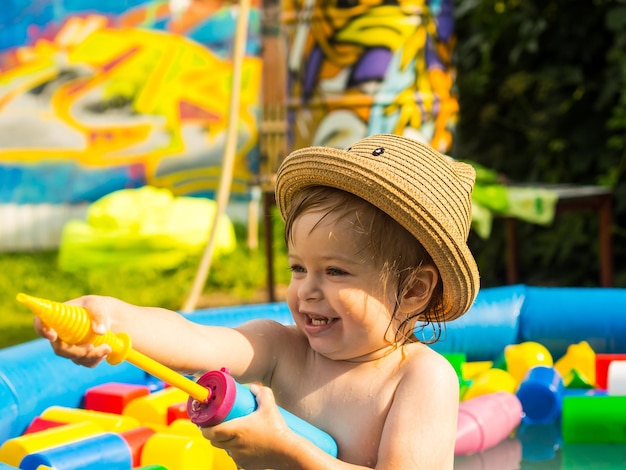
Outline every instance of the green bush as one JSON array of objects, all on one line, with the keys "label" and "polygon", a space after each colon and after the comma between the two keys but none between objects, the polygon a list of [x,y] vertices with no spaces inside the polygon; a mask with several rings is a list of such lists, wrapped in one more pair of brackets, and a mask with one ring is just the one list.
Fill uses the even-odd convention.
[{"label": "green bush", "polygon": [[[458,158],[473,160],[518,182],[565,183],[603,185],[613,189],[615,218],[613,223],[615,280],[616,286],[626,286],[626,94],[626,2],[598,0],[587,2],[560,0],[497,1],[456,0],[457,42],[455,54],[460,111],[454,154]],[[597,218],[592,214],[560,216],[551,229],[519,223],[520,275],[526,283],[583,286],[598,285],[597,239]],[[504,246],[502,230],[496,230],[487,242],[473,237],[470,244],[478,259],[484,285],[500,285],[504,278]]]}]

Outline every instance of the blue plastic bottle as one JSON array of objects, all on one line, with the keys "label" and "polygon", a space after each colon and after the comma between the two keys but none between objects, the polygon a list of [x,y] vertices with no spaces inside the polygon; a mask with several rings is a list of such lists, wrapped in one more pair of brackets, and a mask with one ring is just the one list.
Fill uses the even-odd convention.
[{"label": "blue plastic bottle", "polygon": [[[255,411],[257,407],[256,399],[251,391],[246,387],[238,383],[231,377],[225,368],[218,371],[210,371],[203,375],[197,382],[211,391],[207,402],[201,402],[190,397],[187,406],[189,415],[192,422],[202,427],[213,426],[225,421],[245,416]],[[279,407],[280,412],[290,429],[302,437],[307,439],[318,447],[334,457],[337,457],[337,445],[333,438],[328,434],[289,412]]]}]

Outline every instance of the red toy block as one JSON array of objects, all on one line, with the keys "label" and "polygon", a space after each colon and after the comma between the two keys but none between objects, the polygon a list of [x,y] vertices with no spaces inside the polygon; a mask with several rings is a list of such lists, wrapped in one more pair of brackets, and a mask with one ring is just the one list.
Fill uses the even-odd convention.
[{"label": "red toy block", "polygon": [[141,426],[127,431],[121,432],[120,435],[126,442],[131,450],[133,461],[133,467],[139,467],[140,465],[141,453],[146,442],[156,431],[148,427]]},{"label": "red toy block", "polygon": [[93,387],[87,390],[85,396],[84,409],[112,413],[121,414],[125,406],[134,399],[151,394],[148,386],[143,385],[120,383],[111,382]]},{"label": "red toy block", "polygon": [[596,353],[596,387],[600,389],[607,390],[607,381],[608,369],[611,362],[615,360],[619,360],[623,361],[626,360],[626,353]]},{"label": "red toy block", "polygon": [[37,415],[31,422],[24,432],[23,434],[27,434],[34,433],[47,429],[59,426],[66,424],[61,422],[56,421],[42,418]]},{"label": "red toy block", "polygon": [[171,405],[167,408],[167,424],[169,425],[174,421],[178,419],[190,419],[187,409],[187,402],[180,403]]}]

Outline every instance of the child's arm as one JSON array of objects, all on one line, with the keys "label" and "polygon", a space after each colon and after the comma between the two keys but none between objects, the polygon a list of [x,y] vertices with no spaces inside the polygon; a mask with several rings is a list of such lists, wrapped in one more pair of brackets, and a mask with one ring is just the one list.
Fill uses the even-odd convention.
[{"label": "child's arm", "polygon": [[[254,380],[262,381],[270,374],[273,366],[267,344],[271,339],[257,332],[265,329],[259,325],[275,322],[264,321],[250,322],[254,325],[243,325],[238,329],[201,325],[191,322],[178,313],[164,309],[135,306],[114,298],[97,296],[85,296],[67,303],[86,308],[92,319],[92,329],[98,333],[104,333],[108,328],[115,333],[126,332],[131,338],[133,348],[166,366],[182,372],[192,373],[227,367],[239,381]],[[108,345],[95,346],[89,345],[69,345],[58,339],[55,331],[48,328],[35,316],[35,326],[40,335],[51,341],[52,347],[58,355],[69,358],[81,365],[92,367],[102,361],[111,350]],[[280,331],[277,326],[273,330]]]},{"label": "child's arm", "polygon": [[452,469],[454,462],[454,450],[456,438],[459,396],[459,385],[457,375],[447,360],[443,357],[430,351],[428,359],[423,358],[403,368],[404,374],[399,384],[384,425],[378,456],[377,468],[394,469]]}]

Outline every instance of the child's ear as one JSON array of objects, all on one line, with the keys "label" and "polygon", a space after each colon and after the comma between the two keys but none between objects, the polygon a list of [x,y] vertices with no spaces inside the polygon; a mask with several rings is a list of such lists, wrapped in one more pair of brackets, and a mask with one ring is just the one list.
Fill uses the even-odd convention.
[{"label": "child's ear", "polygon": [[439,274],[435,267],[430,265],[426,265],[421,267],[414,277],[412,284],[404,295],[400,302],[400,311],[404,313],[412,313],[421,312],[426,308],[429,303],[435,288],[439,280]]}]

